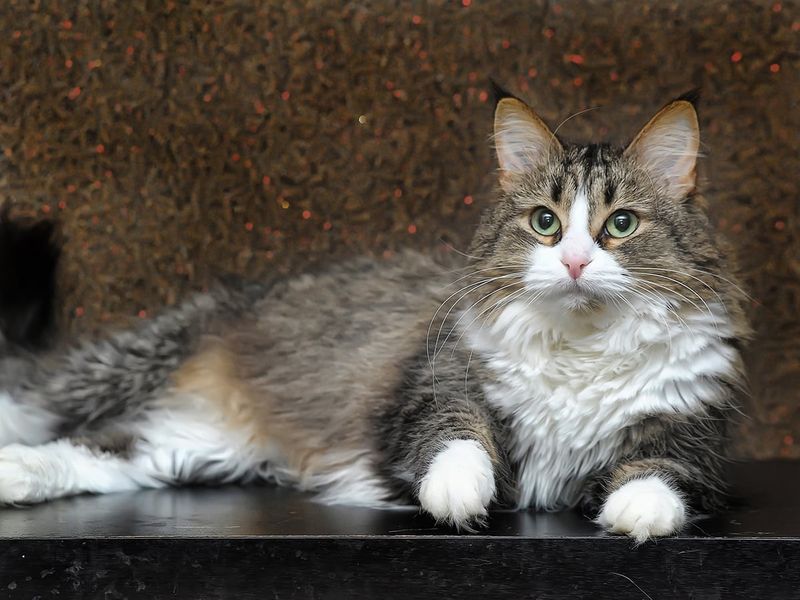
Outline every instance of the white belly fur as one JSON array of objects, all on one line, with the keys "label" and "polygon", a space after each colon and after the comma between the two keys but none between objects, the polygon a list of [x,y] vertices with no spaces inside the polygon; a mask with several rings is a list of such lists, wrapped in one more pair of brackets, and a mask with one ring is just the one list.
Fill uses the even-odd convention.
[{"label": "white belly fur", "polygon": [[585,477],[616,460],[625,427],[653,414],[697,414],[721,398],[720,387],[703,376],[718,376],[733,373],[736,355],[721,339],[733,334],[723,306],[709,303],[709,310],[678,309],[682,322],[664,307],[634,305],[638,312],[609,307],[591,315],[557,314],[516,301],[502,310],[495,322],[469,334],[471,349],[482,356],[496,379],[484,389],[487,401],[509,420],[511,431],[510,457],[518,466],[519,507],[556,510],[576,504]]}]

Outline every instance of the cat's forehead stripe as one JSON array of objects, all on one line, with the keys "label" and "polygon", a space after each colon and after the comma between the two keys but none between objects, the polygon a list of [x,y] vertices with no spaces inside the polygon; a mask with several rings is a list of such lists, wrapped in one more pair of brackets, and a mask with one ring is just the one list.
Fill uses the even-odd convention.
[{"label": "cat's forehead stripe", "polygon": [[560,202],[563,189],[563,183],[561,177],[554,177],[552,182],[551,191],[551,197],[554,203],[558,203]]},{"label": "cat's forehead stripe", "polygon": [[581,190],[588,205],[590,215],[613,203],[617,190],[617,183],[615,175],[615,154],[610,147],[600,144],[594,144],[586,146],[570,148],[564,155],[557,175],[553,177],[550,193],[553,203],[564,204],[567,211],[573,206]]},{"label": "cat's forehead stripe", "polygon": [[612,181],[607,179],[604,192],[604,200],[606,205],[610,205],[613,202],[616,191],[616,183]]}]

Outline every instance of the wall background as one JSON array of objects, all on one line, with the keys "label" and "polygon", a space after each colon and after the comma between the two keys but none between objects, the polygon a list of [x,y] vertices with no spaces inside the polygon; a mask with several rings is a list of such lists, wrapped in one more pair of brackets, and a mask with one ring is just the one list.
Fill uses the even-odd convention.
[{"label": "wall background", "polygon": [[361,252],[388,254],[405,245],[427,248],[446,242],[463,251],[482,207],[489,202],[494,162],[487,140],[492,123],[487,74],[529,100],[552,126],[589,107],[560,128],[565,138],[626,140],[667,100],[695,86],[704,88],[701,115],[706,157],[701,167],[716,224],[738,240],[739,257],[752,295],[757,338],[748,354],[754,394],[739,444],[743,455],[800,457],[800,106],[800,12],[797,1],[758,2],[522,1],[351,2],[312,0],[286,3],[233,0],[35,2],[8,0],[0,8],[0,197],[13,199],[18,213],[57,217],[66,239],[63,314],[73,333],[146,314],[207,284],[213,274],[228,270],[251,275]]}]

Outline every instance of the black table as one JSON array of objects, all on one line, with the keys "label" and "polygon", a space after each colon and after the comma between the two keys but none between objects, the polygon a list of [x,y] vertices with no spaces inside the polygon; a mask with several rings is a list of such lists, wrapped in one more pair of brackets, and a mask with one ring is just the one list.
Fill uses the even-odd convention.
[{"label": "black table", "polygon": [[367,598],[371,599],[478,598],[709,599],[750,598],[759,600],[800,598],[800,463],[776,461],[735,465],[731,469],[741,503],[726,514],[695,522],[682,535],[634,547],[629,539],[603,533],[577,513],[543,514],[498,511],[490,515],[489,528],[475,535],[461,535],[412,510],[381,511],[317,505],[304,495],[270,486],[154,490],[96,497],[84,496],[30,508],[0,510],[0,598],[238,598]]}]

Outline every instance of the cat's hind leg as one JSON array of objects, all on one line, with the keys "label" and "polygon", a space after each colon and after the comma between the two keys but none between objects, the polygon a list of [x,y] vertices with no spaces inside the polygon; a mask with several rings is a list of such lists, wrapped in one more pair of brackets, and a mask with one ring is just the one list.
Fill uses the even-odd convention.
[{"label": "cat's hind leg", "polygon": [[147,487],[161,487],[167,484],[123,454],[86,445],[77,440],[62,439],[37,446],[13,444],[0,449],[0,502],[7,504],[30,504],[87,492],[104,493],[132,490]]},{"label": "cat's hind leg", "polygon": [[138,419],[118,429],[87,433],[78,437],[65,438],[35,446],[12,444],[0,449],[0,504],[30,504],[85,493],[108,493],[191,483],[213,483],[246,482],[262,476],[265,464],[275,458],[266,446],[257,442],[247,427],[231,426],[205,398],[179,394],[163,406],[146,412]]},{"label": "cat's hind leg", "polygon": [[37,445],[54,439],[61,420],[58,416],[40,406],[33,404],[24,404],[16,401],[10,392],[0,391],[0,448],[10,444],[16,444]]}]

